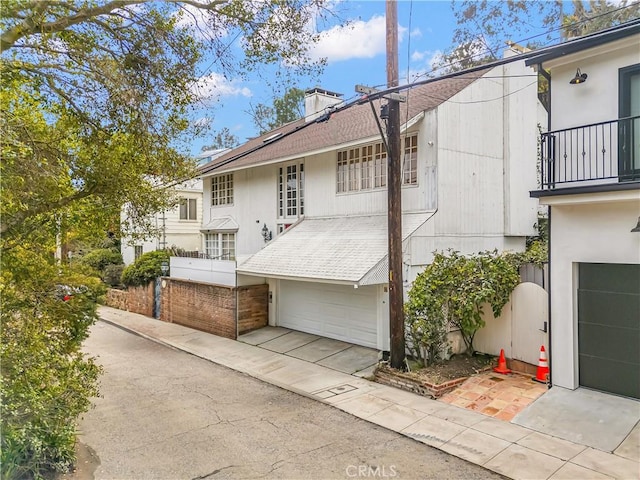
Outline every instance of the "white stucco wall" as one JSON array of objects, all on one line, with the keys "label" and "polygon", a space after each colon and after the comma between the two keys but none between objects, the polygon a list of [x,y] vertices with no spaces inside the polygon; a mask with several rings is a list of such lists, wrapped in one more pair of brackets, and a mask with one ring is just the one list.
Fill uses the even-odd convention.
[{"label": "white stucco wall", "polygon": [[[618,118],[618,96],[619,68],[640,63],[640,34],[582,52],[566,56],[546,63],[544,67],[550,69],[552,80],[551,98],[552,104],[552,130],[590,124]],[[577,68],[588,75],[586,83],[572,86],[569,81],[575,76]],[[587,104],[590,108],[581,108]]]},{"label": "white stucco wall", "polygon": [[[600,194],[601,203],[591,203],[556,205],[552,206],[551,233],[551,268],[550,272],[551,302],[551,324],[552,384],[572,389],[578,388],[577,310],[576,306],[577,290],[577,267],[579,262],[598,263],[617,263],[640,264],[640,233],[629,232],[635,225],[640,214],[640,191],[622,195],[614,193]],[[627,200],[615,200],[627,197]]]}]

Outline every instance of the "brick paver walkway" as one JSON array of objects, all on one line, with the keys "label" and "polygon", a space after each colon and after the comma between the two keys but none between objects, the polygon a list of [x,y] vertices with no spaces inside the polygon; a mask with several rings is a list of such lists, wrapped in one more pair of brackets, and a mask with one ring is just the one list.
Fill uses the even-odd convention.
[{"label": "brick paver walkway", "polygon": [[508,421],[512,420],[514,416],[535,400],[547,390],[547,386],[533,381],[531,375],[512,373],[505,375],[492,372],[487,372],[471,377],[456,389],[443,396],[438,400],[484,414],[501,420]]}]

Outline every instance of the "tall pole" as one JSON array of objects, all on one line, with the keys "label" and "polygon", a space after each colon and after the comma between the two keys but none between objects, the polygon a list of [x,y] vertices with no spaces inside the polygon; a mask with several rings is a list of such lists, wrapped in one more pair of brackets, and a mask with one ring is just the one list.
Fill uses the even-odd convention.
[{"label": "tall pole", "polygon": [[[387,138],[388,146],[388,171],[387,175],[388,193],[388,237],[389,291],[390,347],[390,360],[392,368],[404,370],[405,355],[402,264],[402,243],[401,164],[400,116],[398,100],[388,99],[388,108]],[[387,88],[399,86],[398,59],[398,35],[397,4],[396,0],[386,0],[386,37],[387,59]]]}]

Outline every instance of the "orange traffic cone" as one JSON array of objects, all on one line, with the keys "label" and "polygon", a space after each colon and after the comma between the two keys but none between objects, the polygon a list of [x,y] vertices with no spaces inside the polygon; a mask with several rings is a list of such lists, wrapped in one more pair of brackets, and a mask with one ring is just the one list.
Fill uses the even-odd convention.
[{"label": "orange traffic cone", "polygon": [[546,353],[544,345],[540,348],[540,354],[539,363],[537,369],[537,373],[533,380],[542,383],[547,384],[548,382],[549,369],[547,359]]},{"label": "orange traffic cone", "polygon": [[511,372],[507,367],[506,361],[503,348],[502,350],[501,348],[500,356],[499,357],[498,366],[493,369],[495,372],[503,374],[507,374]]}]

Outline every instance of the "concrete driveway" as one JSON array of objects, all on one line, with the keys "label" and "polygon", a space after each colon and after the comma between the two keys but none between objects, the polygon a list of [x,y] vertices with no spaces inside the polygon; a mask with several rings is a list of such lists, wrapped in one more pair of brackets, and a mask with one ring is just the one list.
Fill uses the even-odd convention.
[{"label": "concrete driveway", "polygon": [[281,327],[268,326],[240,336],[239,341],[275,352],[317,364],[345,373],[363,377],[372,376],[380,354],[377,350],[318,336]]}]

